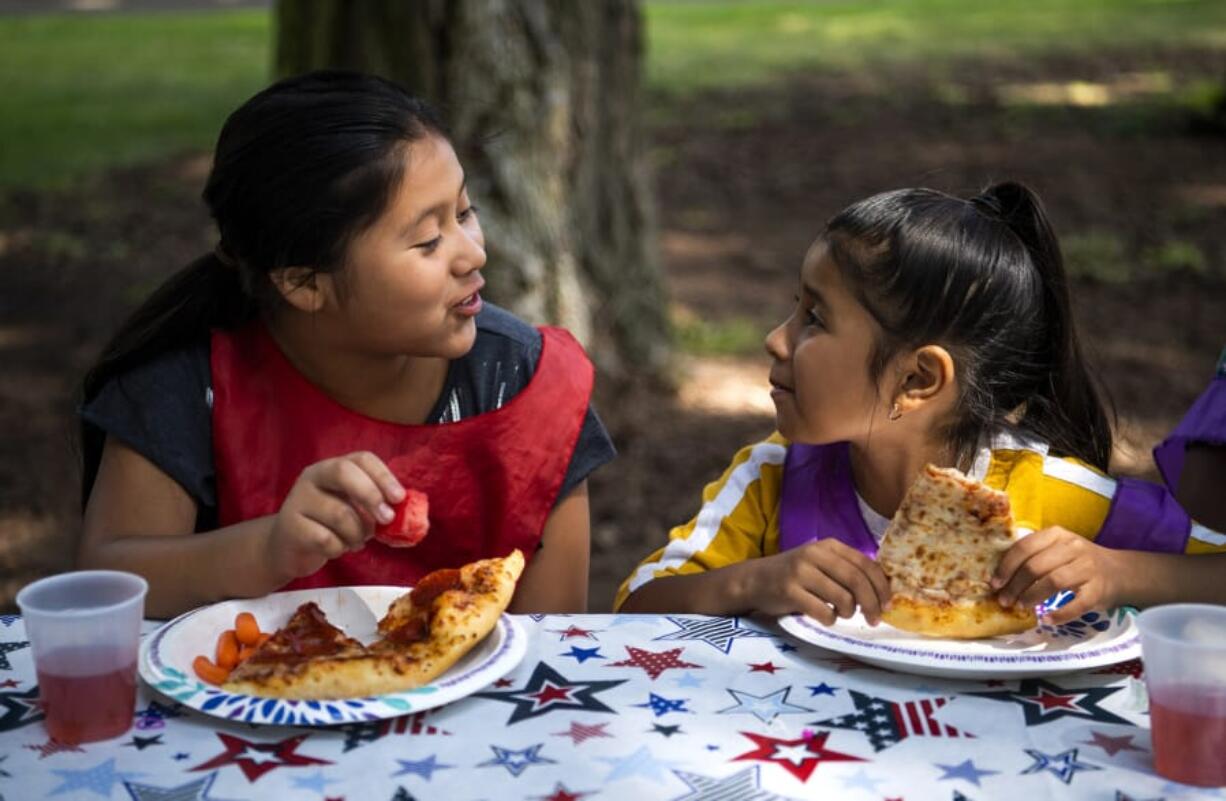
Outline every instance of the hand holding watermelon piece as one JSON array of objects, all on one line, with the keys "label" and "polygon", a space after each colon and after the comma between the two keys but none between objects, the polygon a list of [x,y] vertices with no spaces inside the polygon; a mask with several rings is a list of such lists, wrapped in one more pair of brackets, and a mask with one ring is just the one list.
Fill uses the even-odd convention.
[{"label": "hand holding watermelon piece", "polygon": [[389,523],[377,525],[374,538],[385,544],[394,547],[414,547],[428,534],[428,496],[423,492],[412,489],[406,489],[406,498],[394,507],[395,516]]}]

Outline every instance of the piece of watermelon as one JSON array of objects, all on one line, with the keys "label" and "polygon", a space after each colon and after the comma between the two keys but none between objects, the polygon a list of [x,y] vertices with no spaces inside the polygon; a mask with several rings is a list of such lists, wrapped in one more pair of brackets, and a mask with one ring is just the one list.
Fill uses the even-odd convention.
[{"label": "piece of watermelon", "polygon": [[428,514],[428,496],[423,492],[407,488],[405,499],[394,507],[395,516],[391,522],[376,526],[375,539],[394,547],[411,547],[416,545],[426,536],[429,527]]}]

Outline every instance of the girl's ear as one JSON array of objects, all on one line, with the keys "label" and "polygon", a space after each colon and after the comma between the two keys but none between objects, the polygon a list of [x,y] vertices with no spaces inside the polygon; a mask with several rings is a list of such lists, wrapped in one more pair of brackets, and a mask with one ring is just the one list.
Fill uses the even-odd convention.
[{"label": "girl's ear", "polygon": [[308,267],[286,267],[271,271],[269,277],[277,291],[288,304],[301,311],[311,313],[318,312],[326,306],[332,294],[331,276]]},{"label": "girl's ear", "polygon": [[896,400],[899,412],[904,413],[915,410],[936,400],[952,395],[955,389],[955,367],[952,357],[946,349],[938,345],[926,345],[914,351],[901,367],[903,379]]}]

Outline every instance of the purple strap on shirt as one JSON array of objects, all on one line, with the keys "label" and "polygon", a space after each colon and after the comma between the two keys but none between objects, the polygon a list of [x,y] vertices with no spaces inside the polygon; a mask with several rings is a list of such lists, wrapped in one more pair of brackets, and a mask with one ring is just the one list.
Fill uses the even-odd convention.
[{"label": "purple strap on shirt", "polygon": [[1226,445],[1226,375],[1220,372],[1189,410],[1179,424],[1163,442],[1154,449],[1154,458],[1165,482],[1172,491],[1176,490],[1183,467],[1186,449],[1189,443],[1199,442],[1215,445]]},{"label": "purple strap on shirt", "polygon": [[1119,478],[1108,514],[1095,540],[1096,544],[1111,548],[1155,552],[1181,553],[1185,550],[1191,527],[1190,518],[1165,487],[1133,478]]},{"label": "purple strap on shirt", "polygon": [[877,543],[864,521],[856,498],[847,442],[825,445],[790,444],[785,457],[779,513],[780,552],[816,540],[833,537],[871,558],[876,558]]}]

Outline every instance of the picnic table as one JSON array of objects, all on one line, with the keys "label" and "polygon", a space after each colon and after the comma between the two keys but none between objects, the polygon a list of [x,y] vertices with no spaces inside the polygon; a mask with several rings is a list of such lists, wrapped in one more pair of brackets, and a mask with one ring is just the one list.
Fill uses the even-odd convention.
[{"label": "picnic table", "polygon": [[[524,659],[500,680],[461,700],[399,717],[314,727],[256,725],[192,710],[141,683],[131,731],[113,740],[69,746],[50,740],[41,724],[37,681],[21,617],[0,616],[0,795],[7,801],[48,798],[189,799],[305,799],[390,800],[576,799],[902,799],[906,801],[1221,799],[1222,791],[1173,784],[1153,773],[1145,692],[1139,660],[1078,673],[1044,677],[969,681],[911,675],[875,667],[794,639],[770,621],[686,615],[536,615],[516,618],[529,641]],[[160,624],[145,621],[146,638]]]}]

